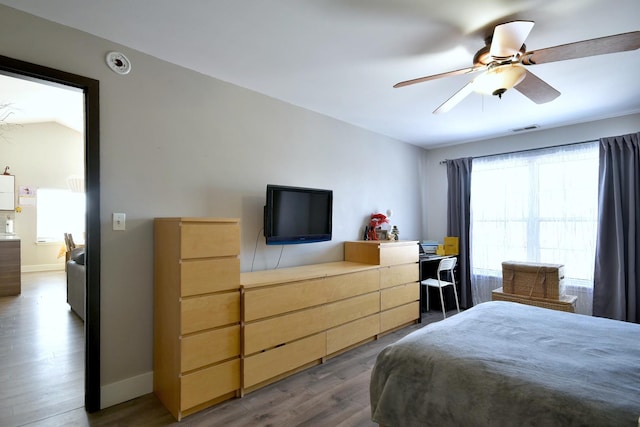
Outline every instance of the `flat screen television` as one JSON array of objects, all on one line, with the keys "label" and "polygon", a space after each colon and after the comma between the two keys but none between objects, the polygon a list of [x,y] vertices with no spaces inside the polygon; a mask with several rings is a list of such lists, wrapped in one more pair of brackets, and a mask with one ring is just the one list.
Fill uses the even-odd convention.
[{"label": "flat screen television", "polygon": [[266,190],[266,204],[264,208],[264,234],[267,245],[295,244],[328,241],[332,239],[332,201],[333,197],[332,190],[284,186],[269,184]]}]

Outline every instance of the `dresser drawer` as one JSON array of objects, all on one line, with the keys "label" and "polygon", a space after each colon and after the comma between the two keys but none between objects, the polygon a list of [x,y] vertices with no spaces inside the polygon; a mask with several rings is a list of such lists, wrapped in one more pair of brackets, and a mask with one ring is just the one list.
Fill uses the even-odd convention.
[{"label": "dresser drawer", "polygon": [[181,338],[181,372],[186,372],[192,370],[240,355],[240,325],[235,325],[226,328],[218,329],[196,334]]},{"label": "dresser drawer", "polygon": [[391,265],[418,262],[419,258],[419,249],[416,242],[411,244],[391,245],[381,245],[380,250],[380,265]]},{"label": "dresser drawer", "polygon": [[408,284],[382,290],[380,296],[380,302],[381,310],[385,310],[412,302],[420,299],[420,286],[418,282]]},{"label": "dresser drawer", "polygon": [[181,301],[181,335],[240,322],[240,292],[229,292],[227,293],[186,298]]},{"label": "dresser drawer", "polygon": [[238,258],[221,258],[217,259],[195,259],[182,261],[180,265],[181,283],[181,296],[190,296],[227,290],[239,289],[240,285],[240,262]]},{"label": "dresser drawer", "polygon": [[326,302],[335,301],[379,290],[379,272],[375,269],[352,273],[326,277],[325,282],[323,286],[326,292]]},{"label": "dresser drawer", "polygon": [[188,222],[186,221],[181,223],[181,252],[180,256],[182,259],[215,257],[228,256],[237,256],[240,251],[240,228],[238,222]]},{"label": "dresser drawer", "polygon": [[384,266],[391,265],[418,262],[419,256],[418,241],[352,241],[344,243],[344,257],[345,261],[364,263]]},{"label": "dresser drawer", "polygon": [[327,314],[326,327],[330,328],[379,312],[380,308],[380,294],[377,292],[367,294],[332,303],[327,305]]},{"label": "dresser drawer", "polygon": [[244,374],[243,387],[248,388],[309,363],[320,359],[326,355],[326,334],[325,332],[261,353],[248,357],[244,361]]},{"label": "dresser drawer", "polygon": [[395,286],[412,282],[417,282],[419,279],[419,265],[415,263],[401,265],[380,267],[380,287],[381,289]]},{"label": "dresser drawer", "polygon": [[409,323],[417,319],[419,315],[419,302],[416,302],[397,307],[380,313],[380,331],[383,332]]},{"label": "dresser drawer", "polygon": [[244,354],[247,355],[298,339],[303,337],[317,333],[326,329],[326,317],[327,310],[326,306],[320,306],[293,313],[245,324],[244,329]]},{"label": "dresser drawer", "polygon": [[322,304],[326,302],[326,290],[324,284],[324,279],[314,279],[284,284],[268,288],[244,291],[244,320],[249,321],[281,314]]},{"label": "dresser drawer", "polygon": [[327,331],[327,354],[331,354],[372,337],[376,336],[380,331],[380,326],[379,315],[375,314]]},{"label": "dresser drawer", "polygon": [[180,380],[181,384],[180,403],[180,407],[183,411],[209,401],[226,394],[240,389],[240,360],[236,359],[182,376]]}]

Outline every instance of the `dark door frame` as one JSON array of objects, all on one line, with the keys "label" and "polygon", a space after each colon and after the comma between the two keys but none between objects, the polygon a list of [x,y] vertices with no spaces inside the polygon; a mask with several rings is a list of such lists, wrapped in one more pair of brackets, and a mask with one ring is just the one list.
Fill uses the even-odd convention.
[{"label": "dark door frame", "polygon": [[83,91],[85,103],[85,154],[86,228],[86,252],[85,256],[86,278],[85,350],[85,409],[91,413],[100,410],[100,249],[101,245],[100,222],[99,125],[99,81],[85,77],[3,56],[0,55],[0,71],[25,79],[30,79],[73,87]]}]

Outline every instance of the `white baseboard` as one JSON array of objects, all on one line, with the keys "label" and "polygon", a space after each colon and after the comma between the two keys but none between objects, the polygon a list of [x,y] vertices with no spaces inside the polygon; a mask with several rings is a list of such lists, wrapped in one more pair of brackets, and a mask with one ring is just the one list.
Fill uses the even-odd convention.
[{"label": "white baseboard", "polygon": [[101,399],[100,408],[103,409],[135,398],[153,392],[153,372],[149,372],[144,374],[143,374],[120,381],[102,386],[101,389]]},{"label": "white baseboard", "polygon": [[21,266],[21,272],[24,273],[32,272],[53,271],[64,271],[64,263],[59,264],[53,264],[31,265],[25,265]]}]

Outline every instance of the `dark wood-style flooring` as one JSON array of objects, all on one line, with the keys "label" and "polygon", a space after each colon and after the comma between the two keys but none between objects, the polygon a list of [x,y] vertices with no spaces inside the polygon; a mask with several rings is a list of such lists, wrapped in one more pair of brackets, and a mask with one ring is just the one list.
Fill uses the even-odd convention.
[{"label": "dark wood-style flooring", "polygon": [[84,326],[82,320],[71,311],[66,301],[66,276],[65,271],[22,273],[22,293],[18,296],[0,297],[0,426],[16,426],[27,425],[47,418],[54,414],[59,414],[83,408],[84,402]]},{"label": "dark wood-style flooring", "polygon": [[0,297],[0,426],[189,426],[197,427],[214,426],[236,427],[253,426],[330,426],[335,427],[376,426],[370,419],[369,388],[370,373],[376,357],[382,348],[413,331],[442,318],[442,314],[436,310],[423,314],[423,323],[412,325],[382,337],[299,373],[240,398],[228,401],[190,416],[177,423],[152,393],[89,415],[84,409],[84,359],[84,334],[82,321],[66,305],[64,272],[23,274],[23,291],[21,297]]}]

